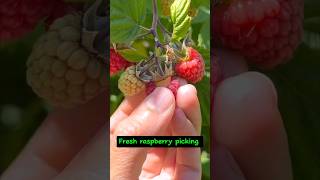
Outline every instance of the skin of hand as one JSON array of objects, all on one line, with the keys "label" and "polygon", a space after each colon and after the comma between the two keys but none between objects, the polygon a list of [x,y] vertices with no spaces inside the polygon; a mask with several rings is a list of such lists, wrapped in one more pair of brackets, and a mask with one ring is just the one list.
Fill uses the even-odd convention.
[{"label": "skin of hand", "polygon": [[218,86],[215,97],[212,122],[214,142],[213,145],[213,179],[220,180],[292,180],[292,171],[287,139],[281,115],[278,109],[277,100],[277,94],[274,86],[271,80],[261,73],[255,72],[248,72],[248,68],[243,58],[234,53],[220,49],[216,51],[221,61],[223,75],[225,78]]},{"label": "skin of hand", "polygon": [[103,180],[109,176],[106,172],[108,159],[108,143],[106,134],[109,132],[106,126],[106,109],[108,108],[106,102],[106,94],[104,93],[88,103],[71,109],[62,109],[56,108],[49,114],[20,154],[0,178],[2,180],[69,180],[71,179],[84,180],[90,179]]},{"label": "skin of hand", "polygon": [[[183,136],[185,135],[192,136],[200,135],[201,123],[201,115],[199,102],[197,96],[197,92],[194,86],[186,84],[179,88],[177,94],[176,99],[169,89],[160,87],[155,89],[150,95],[145,98],[142,94],[132,97],[126,98],[112,116],[110,120],[110,168],[111,179],[196,179],[201,179],[200,148],[172,148],[168,149],[164,148],[116,148],[116,136],[120,135],[133,136],[131,135],[154,136],[166,135]],[[187,94],[189,98],[185,98]]]}]

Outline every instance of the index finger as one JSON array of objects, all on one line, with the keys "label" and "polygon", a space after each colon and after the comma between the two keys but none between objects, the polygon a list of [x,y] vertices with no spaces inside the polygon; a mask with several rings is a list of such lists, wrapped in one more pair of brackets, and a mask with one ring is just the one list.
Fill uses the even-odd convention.
[{"label": "index finger", "polygon": [[110,118],[110,133],[114,133],[113,132],[117,124],[121,121],[129,116],[133,111],[136,107],[138,107],[145,97],[146,97],[145,92],[143,92],[134,96],[128,97],[125,98],[117,109]]}]

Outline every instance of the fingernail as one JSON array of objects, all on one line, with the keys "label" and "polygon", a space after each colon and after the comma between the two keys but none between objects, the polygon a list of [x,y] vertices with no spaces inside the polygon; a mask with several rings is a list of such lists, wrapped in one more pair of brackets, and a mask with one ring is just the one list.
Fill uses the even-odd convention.
[{"label": "fingernail", "polygon": [[169,89],[161,87],[158,87],[150,94],[147,100],[147,103],[150,108],[159,112],[160,113],[165,111],[173,104],[173,100],[174,100],[172,92]]}]

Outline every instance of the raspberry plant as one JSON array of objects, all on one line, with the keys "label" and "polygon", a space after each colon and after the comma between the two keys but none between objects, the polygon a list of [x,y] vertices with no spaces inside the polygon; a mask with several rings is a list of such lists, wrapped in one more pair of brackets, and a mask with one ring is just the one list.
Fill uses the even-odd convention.
[{"label": "raspberry plant", "polygon": [[[203,125],[202,132],[205,138],[205,146],[204,151],[209,152],[210,141],[209,136],[210,103],[208,98],[210,95],[209,66],[210,68],[210,4],[209,0],[198,1],[184,0],[110,0],[110,7],[110,57],[111,95],[111,114],[125,96],[132,96],[142,92],[149,94],[158,86],[168,87],[175,95],[180,85],[177,77],[183,78],[197,87],[203,118]],[[204,177],[208,176],[209,170],[204,170]],[[205,161],[207,168],[209,163]]]}]

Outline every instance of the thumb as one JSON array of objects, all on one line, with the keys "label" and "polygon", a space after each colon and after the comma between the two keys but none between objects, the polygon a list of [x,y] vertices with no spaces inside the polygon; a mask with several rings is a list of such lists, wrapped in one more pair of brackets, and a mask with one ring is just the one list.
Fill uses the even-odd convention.
[{"label": "thumb", "polygon": [[114,134],[111,135],[111,150],[110,152],[111,156],[110,160],[111,164],[111,170],[110,174],[112,179],[138,179],[139,175],[141,171],[144,160],[145,160],[148,148],[120,148],[116,147],[116,136],[154,136],[161,135],[167,128],[173,116],[175,108],[175,100],[174,96],[170,90],[166,88],[156,88],[131,114],[131,115],[119,123],[115,129]]},{"label": "thumb", "polygon": [[159,134],[163,130],[168,126],[169,122],[172,118],[174,113],[175,105],[175,99],[173,94],[168,88],[159,87],[154,90],[131,114],[131,115],[124,120],[117,126],[114,134],[118,136],[150,136]]}]

